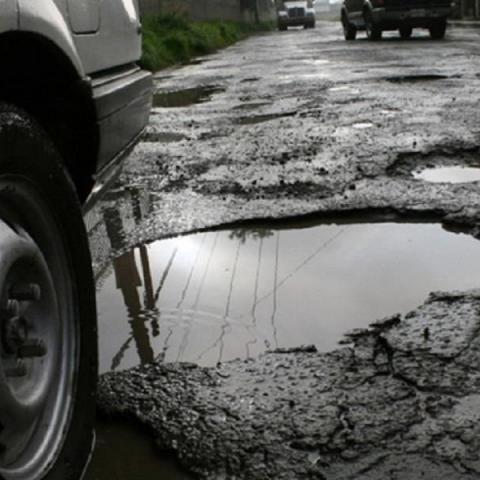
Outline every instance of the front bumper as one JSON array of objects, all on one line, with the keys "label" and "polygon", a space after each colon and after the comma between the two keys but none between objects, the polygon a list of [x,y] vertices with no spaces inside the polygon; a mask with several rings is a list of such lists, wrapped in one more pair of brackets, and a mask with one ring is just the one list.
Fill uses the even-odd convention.
[{"label": "front bumper", "polygon": [[122,161],[130,152],[138,141],[148,121],[152,103],[153,89],[152,73],[141,70],[137,65],[129,65],[113,73],[103,74],[91,79],[91,83],[97,118],[97,128],[99,136],[99,147],[94,187],[84,206],[84,212],[88,211],[101,196],[105,190],[115,179],[121,171]]},{"label": "front bumper", "polygon": [[132,66],[116,74],[109,76],[102,76],[93,80],[92,84],[100,138],[99,158],[97,168],[99,172],[107,167],[138,135],[144,128],[148,121],[152,101],[153,85],[151,73],[142,70],[137,66]]},{"label": "front bumper", "polygon": [[448,17],[452,12],[452,8],[449,6],[441,6],[437,7],[400,9],[372,8],[372,17],[374,22],[384,28],[397,28],[402,25],[416,26],[420,27],[427,26],[436,20]]},{"label": "front bumper", "polygon": [[315,17],[310,15],[306,16],[300,17],[298,17],[278,16],[278,25],[281,26],[301,26],[305,25],[314,24],[315,22]]}]

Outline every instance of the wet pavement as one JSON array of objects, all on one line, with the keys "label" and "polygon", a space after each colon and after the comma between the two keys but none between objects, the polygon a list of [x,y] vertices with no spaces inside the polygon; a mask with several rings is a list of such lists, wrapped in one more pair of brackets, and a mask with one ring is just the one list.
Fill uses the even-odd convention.
[{"label": "wet pavement", "polygon": [[[161,449],[173,452],[183,466],[202,478],[248,479],[345,478],[471,479],[480,477],[478,418],[479,304],[477,291],[432,295],[420,306],[431,290],[466,290],[479,288],[478,264],[480,228],[480,192],[475,170],[480,166],[480,87],[479,30],[452,29],[444,42],[432,42],[421,32],[410,41],[401,41],[393,34],[381,42],[343,42],[338,24],[319,22],[317,29],[260,35],[183,68],[161,72],[156,79],[157,103],[143,142],[136,148],[115,188],[87,215],[98,291],[102,372],[112,371],[100,379],[100,411],[116,417],[127,417],[145,425]],[[335,347],[345,330],[366,326],[384,316],[392,319],[348,336],[344,348]],[[315,344],[309,349],[271,351],[303,344]],[[143,363],[136,370],[121,370]]]}]

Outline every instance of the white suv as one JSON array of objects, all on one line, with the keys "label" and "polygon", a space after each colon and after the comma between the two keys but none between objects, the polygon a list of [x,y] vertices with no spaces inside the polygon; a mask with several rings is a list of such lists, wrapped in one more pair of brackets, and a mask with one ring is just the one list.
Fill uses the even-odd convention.
[{"label": "white suv", "polygon": [[0,0],[0,411],[0,479],[5,480],[75,480],[81,477],[92,447],[97,359],[95,296],[88,245],[81,213],[81,205],[90,202],[98,191],[94,186],[105,184],[114,174],[120,161],[134,144],[147,122],[151,100],[151,75],[136,66],[141,54],[141,29],[137,6],[133,0]]}]

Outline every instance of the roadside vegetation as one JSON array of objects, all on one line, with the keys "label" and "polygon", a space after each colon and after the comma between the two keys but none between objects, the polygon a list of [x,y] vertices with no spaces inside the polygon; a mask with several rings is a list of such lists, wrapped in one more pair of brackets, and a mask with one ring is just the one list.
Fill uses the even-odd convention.
[{"label": "roadside vegetation", "polygon": [[168,15],[150,16],[143,19],[143,54],[141,62],[142,67],[152,71],[158,70],[174,64],[184,63],[196,56],[208,54],[232,44],[244,38],[253,33],[272,29],[273,25],[269,23],[250,24],[230,21],[216,21],[192,22],[183,16],[176,14],[168,14]]}]

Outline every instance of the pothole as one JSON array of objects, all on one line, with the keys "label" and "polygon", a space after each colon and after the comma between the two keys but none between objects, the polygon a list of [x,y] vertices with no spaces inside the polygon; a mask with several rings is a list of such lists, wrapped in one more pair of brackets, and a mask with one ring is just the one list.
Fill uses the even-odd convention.
[{"label": "pothole", "polygon": [[189,138],[185,135],[180,133],[172,132],[146,132],[142,139],[144,142],[161,143],[172,143],[180,141]]},{"label": "pothole", "polygon": [[352,128],[359,129],[366,129],[371,128],[375,125],[373,123],[369,122],[359,122],[352,125]]},{"label": "pothole", "polygon": [[206,85],[208,86],[203,86],[180,90],[175,91],[159,92],[153,95],[153,107],[160,108],[174,108],[183,107],[206,102],[215,94],[225,91],[225,88],[217,85]]},{"label": "pothole", "polygon": [[439,167],[422,169],[413,172],[413,177],[427,182],[436,183],[468,183],[480,181],[480,168],[456,166],[452,166],[450,167]]},{"label": "pothole", "polygon": [[95,429],[96,433],[96,443],[91,462],[85,475],[85,480],[109,480],[113,478],[125,480],[133,479],[152,480],[160,478],[164,480],[192,480],[191,476],[182,471],[174,460],[165,456],[160,457],[158,450],[145,432],[139,426],[123,421],[102,420],[97,422]]},{"label": "pothole", "polygon": [[249,125],[263,123],[277,119],[295,116],[297,113],[296,111],[294,112],[276,113],[260,115],[242,117],[234,119],[234,123],[241,125]]},{"label": "pothole", "polygon": [[[439,224],[395,223],[311,224],[302,219],[288,223],[241,226],[237,228],[205,232],[159,241],[132,249],[106,265],[98,290],[100,371],[123,369],[157,360],[194,362],[203,365],[212,365],[235,358],[254,357],[268,349],[314,343],[320,351],[333,350],[346,331],[367,326],[373,321],[397,313],[406,313],[421,304],[430,291],[466,290],[478,287],[478,266],[480,262],[480,243],[471,236],[446,231]],[[119,227],[115,224],[106,232],[116,232]],[[112,245],[119,240],[110,238]]]},{"label": "pothole", "polygon": [[254,110],[259,109],[266,106],[270,106],[272,102],[253,102],[249,103],[243,103],[234,107],[233,106],[233,110]]},{"label": "pothole", "polygon": [[425,82],[441,80],[452,78],[453,77],[439,74],[419,74],[417,75],[412,75],[398,76],[386,77],[385,80],[391,83],[410,83]]},{"label": "pothole", "polygon": [[361,91],[357,88],[350,86],[342,85],[344,86],[338,86],[329,88],[328,91],[331,92],[335,93],[336,92],[343,92],[353,94],[359,94],[360,92]]}]

